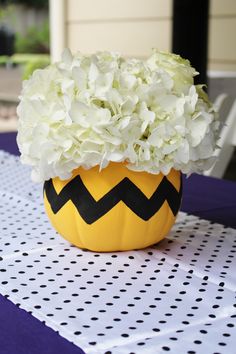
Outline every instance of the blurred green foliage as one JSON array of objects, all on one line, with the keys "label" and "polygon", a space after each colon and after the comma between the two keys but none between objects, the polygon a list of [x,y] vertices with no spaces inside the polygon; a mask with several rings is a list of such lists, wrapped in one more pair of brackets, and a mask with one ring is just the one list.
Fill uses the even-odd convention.
[{"label": "blurred green foliage", "polygon": [[26,35],[22,35],[18,33],[16,33],[15,47],[15,52],[18,53],[49,53],[49,26],[48,21],[47,21],[42,24],[41,28],[39,28],[35,26],[29,28]]},{"label": "blurred green foliage", "polygon": [[[49,24],[47,19],[42,25],[34,26],[28,28],[27,33],[23,35],[19,33],[15,33],[15,39],[14,48],[16,54],[10,56],[0,55],[0,65],[20,65],[22,68],[22,78],[27,80],[34,70],[46,67],[50,62],[50,58],[49,53],[50,49],[49,40]],[[4,25],[8,28],[9,27],[8,18],[14,16],[16,5],[22,5],[30,8],[43,9],[48,8],[49,0],[0,0],[0,25]]]},{"label": "blurred green foliage", "polygon": [[50,61],[49,56],[48,58],[44,57],[46,58],[39,58],[32,61],[29,61],[28,63],[24,65],[22,79],[25,80],[29,78],[36,69],[42,69],[49,65]]},{"label": "blurred green foliage", "polygon": [[7,63],[13,65],[21,65],[22,67],[22,79],[28,79],[32,74],[34,70],[44,68],[50,64],[50,56],[47,54],[15,54],[10,57],[6,56],[0,56],[0,65],[6,65]]},{"label": "blurred green foliage", "polygon": [[16,54],[11,57],[11,60],[14,65],[15,64],[22,65],[23,68],[22,79],[28,79],[32,74],[34,70],[44,68],[50,64],[50,56],[46,54]]},{"label": "blurred green foliage", "polygon": [[13,8],[14,7],[9,5],[7,6],[1,6],[2,4],[1,5],[1,0],[0,1],[0,24],[3,24],[6,17],[10,15],[11,15]]},{"label": "blurred green foliage", "polygon": [[9,60],[9,57],[5,55],[1,55],[0,58],[0,65],[6,65]]},{"label": "blurred green foliage", "polygon": [[29,7],[38,8],[47,8],[48,6],[49,1],[47,0],[0,0],[0,6],[5,6],[14,4],[19,5],[24,5]]}]

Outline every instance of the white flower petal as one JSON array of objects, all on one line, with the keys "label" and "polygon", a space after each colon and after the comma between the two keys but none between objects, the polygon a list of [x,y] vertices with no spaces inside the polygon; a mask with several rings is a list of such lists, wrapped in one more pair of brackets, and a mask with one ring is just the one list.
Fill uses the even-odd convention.
[{"label": "white flower petal", "polygon": [[79,91],[86,90],[87,86],[87,80],[86,71],[80,67],[74,67],[72,70],[72,76]]},{"label": "white flower petal", "polygon": [[72,64],[73,58],[71,51],[67,48],[63,51],[62,56],[62,62],[69,66]]},{"label": "white flower petal", "polygon": [[213,155],[215,150],[219,127],[217,116],[202,87],[194,85],[195,69],[191,67],[189,62],[174,54],[155,51],[147,60],[122,58],[119,54],[111,52],[100,52],[93,55],[72,54],[67,50],[63,53],[61,62],[53,64],[42,70],[36,70],[30,79],[24,82],[17,113],[19,117],[19,124],[17,140],[22,155],[21,161],[32,166],[32,178],[37,181],[44,180],[58,176],[63,179],[69,178],[73,170],[79,167],[90,168],[96,165],[101,169],[107,167],[110,161],[117,162],[126,161],[130,170],[169,174],[171,167],[187,173],[202,171],[210,166],[214,161]]}]

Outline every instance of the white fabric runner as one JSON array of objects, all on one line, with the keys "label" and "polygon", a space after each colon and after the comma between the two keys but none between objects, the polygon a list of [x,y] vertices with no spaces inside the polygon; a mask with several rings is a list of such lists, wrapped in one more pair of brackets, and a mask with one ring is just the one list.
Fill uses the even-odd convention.
[{"label": "white fabric runner", "polygon": [[44,212],[42,197],[42,185],[34,185],[29,178],[30,170],[21,165],[18,158],[0,151],[0,293],[8,296],[10,300],[26,310],[81,348],[87,353],[97,354],[108,353],[116,354],[129,353],[200,353],[205,354],[214,353],[227,354],[235,352],[236,302],[235,298],[236,282],[235,270],[236,230],[188,215],[180,213],[176,224],[166,239],[155,246],[144,250],[127,252],[99,254],[75,248],[57,234],[51,226]]}]

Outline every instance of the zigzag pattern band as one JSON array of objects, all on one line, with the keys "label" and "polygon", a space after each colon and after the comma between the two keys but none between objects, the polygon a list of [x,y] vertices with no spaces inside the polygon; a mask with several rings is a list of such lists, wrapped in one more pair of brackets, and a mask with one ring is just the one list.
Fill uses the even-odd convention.
[{"label": "zigzag pattern band", "polygon": [[72,201],[81,216],[87,224],[92,224],[108,212],[118,203],[122,201],[137,215],[141,218],[146,221],[152,217],[162,206],[165,201],[167,201],[172,211],[173,215],[176,215],[180,207],[182,192],[182,180],[181,182],[179,193],[166,177],[164,177],[151,197],[147,198],[143,192],[131,181],[126,177],[116,185],[107,193],[97,201],[92,196],[84,184],[80,176],[78,175],[72,180],[57,194],[53,184],[52,180],[46,181],[44,185],[46,196],[53,212],[55,214],[70,200]]}]

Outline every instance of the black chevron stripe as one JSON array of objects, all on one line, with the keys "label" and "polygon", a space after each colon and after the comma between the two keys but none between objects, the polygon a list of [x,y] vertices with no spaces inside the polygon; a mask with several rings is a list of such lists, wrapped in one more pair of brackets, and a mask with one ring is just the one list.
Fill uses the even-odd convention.
[{"label": "black chevron stripe", "polygon": [[174,215],[176,215],[180,207],[182,192],[182,180],[181,182],[180,191],[178,192],[168,179],[164,177],[151,197],[147,198],[139,188],[131,181],[126,177],[122,180],[100,199],[97,202],[92,196],[84,184],[80,176],[78,175],[73,179],[57,194],[53,184],[52,180],[46,181],[44,185],[44,189],[52,210],[55,215],[69,200],[71,200],[86,223],[91,224],[100,218],[108,212],[118,203],[122,201],[137,215],[145,221],[151,218],[162,206],[165,201],[167,201]]}]

